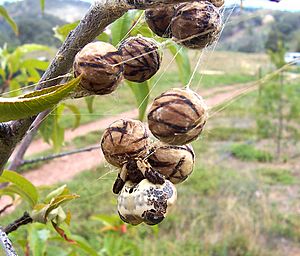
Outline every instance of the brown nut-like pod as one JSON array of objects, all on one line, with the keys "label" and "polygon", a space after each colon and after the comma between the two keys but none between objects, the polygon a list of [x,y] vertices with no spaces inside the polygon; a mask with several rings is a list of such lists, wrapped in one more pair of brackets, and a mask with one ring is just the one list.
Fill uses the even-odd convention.
[{"label": "brown nut-like pod", "polygon": [[120,119],[111,124],[104,132],[101,142],[101,148],[105,158],[107,162],[115,166],[120,168],[130,159],[137,157],[145,157],[149,150],[150,139],[148,133],[147,129],[142,122],[137,120],[127,119]]},{"label": "brown nut-like pod", "polygon": [[159,7],[151,9],[146,10],[145,13],[146,22],[151,30],[157,35],[161,37],[167,38],[171,38],[172,37],[171,26],[171,21],[175,13],[175,7],[170,5],[170,6]]},{"label": "brown nut-like pod", "polygon": [[102,95],[111,93],[115,90],[122,79],[123,66],[121,53],[112,45],[104,42],[94,42],[86,45],[81,51],[76,54],[73,65],[74,73],[75,77],[82,75],[81,83],[80,84],[83,89],[93,94]]},{"label": "brown nut-like pod", "polygon": [[172,20],[171,24],[171,28],[174,41],[186,47],[194,49],[202,49],[210,45],[216,41],[218,37],[221,30],[222,25],[221,18],[218,8],[211,3],[207,1],[202,1],[198,2],[193,2],[178,4],[176,7],[176,11],[175,15]]},{"label": "brown nut-like pod", "polygon": [[223,0],[209,0],[209,2],[211,2],[214,6],[218,7],[222,7],[224,5],[225,1]]},{"label": "brown nut-like pod", "polygon": [[129,181],[128,181],[123,188],[118,198],[118,212],[121,219],[125,222],[133,225],[137,225],[143,222],[149,225],[155,225],[161,222],[165,218],[169,211],[171,207],[175,204],[177,197],[177,191],[175,187],[171,182],[167,180],[161,185],[157,184],[153,184],[146,179],[145,179],[140,182],[141,183],[135,184]]},{"label": "brown nut-like pod", "polygon": [[152,168],[160,173],[165,176],[166,179],[170,180],[173,184],[177,184],[182,182],[187,179],[190,174],[192,173],[194,166],[195,159],[195,155],[193,149],[191,145],[170,145],[160,142],[155,142],[150,151],[148,161]]},{"label": "brown nut-like pod", "polygon": [[184,145],[196,139],[202,131],[208,117],[207,105],[204,102],[202,98],[195,92],[189,89],[183,89],[175,88],[165,92],[155,99],[148,113],[148,120],[149,128],[153,135],[161,141],[173,145]]},{"label": "brown nut-like pod", "polygon": [[124,76],[127,80],[140,83],[145,81],[151,78],[158,70],[161,62],[161,58],[159,52],[158,45],[153,39],[147,38],[140,36],[131,37],[122,42],[119,48],[122,53],[123,58],[124,62]]}]

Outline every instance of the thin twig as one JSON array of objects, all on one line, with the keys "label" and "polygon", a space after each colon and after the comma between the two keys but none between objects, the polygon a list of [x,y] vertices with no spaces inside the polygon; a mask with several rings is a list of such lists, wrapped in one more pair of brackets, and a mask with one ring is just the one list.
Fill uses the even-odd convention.
[{"label": "thin twig", "polygon": [[80,153],[93,151],[94,150],[100,149],[100,146],[90,146],[92,147],[88,147],[74,150],[66,152],[55,154],[50,155],[41,157],[34,159],[28,160],[24,160],[21,164],[21,166],[28,164],[31,164],[39,162],[46,161],[50,160],[67,156]]},{"label": "thin twig", "polygon": [[12,223],[7,226],[8,227],[3,228],[3,233],[4,231],[7,235],[8,234],[16,230],[20,227],[27,224],[32,223],[33,219],[31,217],[28,213],[29,212],[24,212],[23,216],[16,220]]},{"label": "thin twig", "polygon": [[0,215],[6,211],[6,210],[12,206],[13,206],[12,202],[11,204],[9,204],[3,207],[0,211]]}]

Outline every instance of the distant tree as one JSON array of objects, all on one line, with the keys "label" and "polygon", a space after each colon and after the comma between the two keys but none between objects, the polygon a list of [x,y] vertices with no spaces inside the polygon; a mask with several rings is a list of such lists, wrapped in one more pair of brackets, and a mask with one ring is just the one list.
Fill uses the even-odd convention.
[{"label": "distant tree", "polygon": [[[296,143],[300,133],[299,132],[296,125],[300,120],[300,108],[299,103],[300,99],[299,88],[297,88],[296,84],[289,84],[285,77],[285,72],[282,70],[279,74],[275,75],[271,81],[267,84],[262,85],[259,91],[257,103],[257,129],[259,137],[264,138],[272,138],[276,146],[276,151],[275,153],[278,160],[281,158],[283,145],[285,143]],[[277,69],[282,68],[285,64],[284,57],[286,50],[282,41],[278,39],[277,44],[272,45],[273,48],[269,47],[267,52],[272,62]]]}]

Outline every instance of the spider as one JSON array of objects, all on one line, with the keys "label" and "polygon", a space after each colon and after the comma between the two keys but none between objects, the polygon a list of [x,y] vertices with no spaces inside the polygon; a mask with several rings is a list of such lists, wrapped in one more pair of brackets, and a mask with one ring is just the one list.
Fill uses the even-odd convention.
[{"label": "spider", "polygon": [[126,161],[123,166],[120,170],[116,179],[113,186],[113,191],[115,194],[119,194],[125,184],[125,182],[129,180],[134,183],[138,183],[144,179],[146,178],[149,181],[154,184],[158,184],[162,185],[165,181],[165,177],[156,170],[151,167],[147,160],[148,156],[145,158],[137,157]]}]

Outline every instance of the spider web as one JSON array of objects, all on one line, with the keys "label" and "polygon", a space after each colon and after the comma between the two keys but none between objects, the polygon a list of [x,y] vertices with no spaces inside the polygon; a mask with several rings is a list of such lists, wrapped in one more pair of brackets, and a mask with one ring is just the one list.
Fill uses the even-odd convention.
[{"label": "spider web", "polygon": [[[204,49],[200,52],[195,65],[192,73],[190,77],[189,81],[184,87],[190,88],[195,76],[199,71],[199,69],[205,69],[208,60],[212,58],[218,44],[219,44],[219,40],[225,27],[230,21],[231,16],[238,5],[235,5],[229,8],[224,7],[221,11],[222,18],[224,18],[225,9],[229,10],[229,14],[224,21],[220,35],[217,40],[214,44]],[[138,108],[139,109],[149,95],[152,95],[161,80],[169,70],[172,65],[176,57],[182,49],[182,47],[180,47],[170,61],[157,76],[158,76],[155,82],[152,86],[148,94]],[[100,176],[95,180],[90,182],[99,184],[99,188],[101,189],[100,182],[109,180],[110,181],[114,180],[118,171],[118,169],[112,166],[105,162],[103,166],[109,170]],[[229,101],[227,104],[216,110],[210,114],[210,118],[215,117],[215,115],[225,110],[232,103],[248,93],[257,85],[257,83],[251,85],[233,97],[228,99]],[[32,88],[39,84],[64,78],[69,78],[73,75],[71,73],[67,73],[67,74],[39,83],[34,84],[15,90],[4,93],[0,95],[1,96],[7,95],[9,93]],[[138,19],[134,26],[127,33],[124,37],[119,43],[124,39],[129,36],[130,32],[138,26],[143,19],[144,15],[143,13]],[[168,45],[172,42],[171,39],[169,39],[160,44],[160,50],[164,51]],[[195,87],[190,89],[198,91],[201,85],[203,78],[204,74],[202,73]],[[90,184],[82,184],[82,188],[75,192],[79,194],[85,190],[89,191]],[[88,114],[86,115],[106,116],[110,116],[113,109],[108,112],[99,114],[101,113]],[[74,203],[81,204],[85,203],[89,200],[91,196],[85,198],[81,198]],[[101,190],[97,193],[93,193],[92,197],[97,197],[103,195],[109,191],[101,191]],[[117,102],[119,97],[117,92],[112,95],[112,99]],[[56,108],[54,108],[42,119],[44,120],[55,111]],[[75,115],[73,114],[64,113],[64,116],[69,115]],[[211,106],[212,109],[220,106]],[[27,132],[30,133],[32,129]],[[134,58],[140,57],[139,55]],[[130,61],[130,59],[126,61]]]}]

